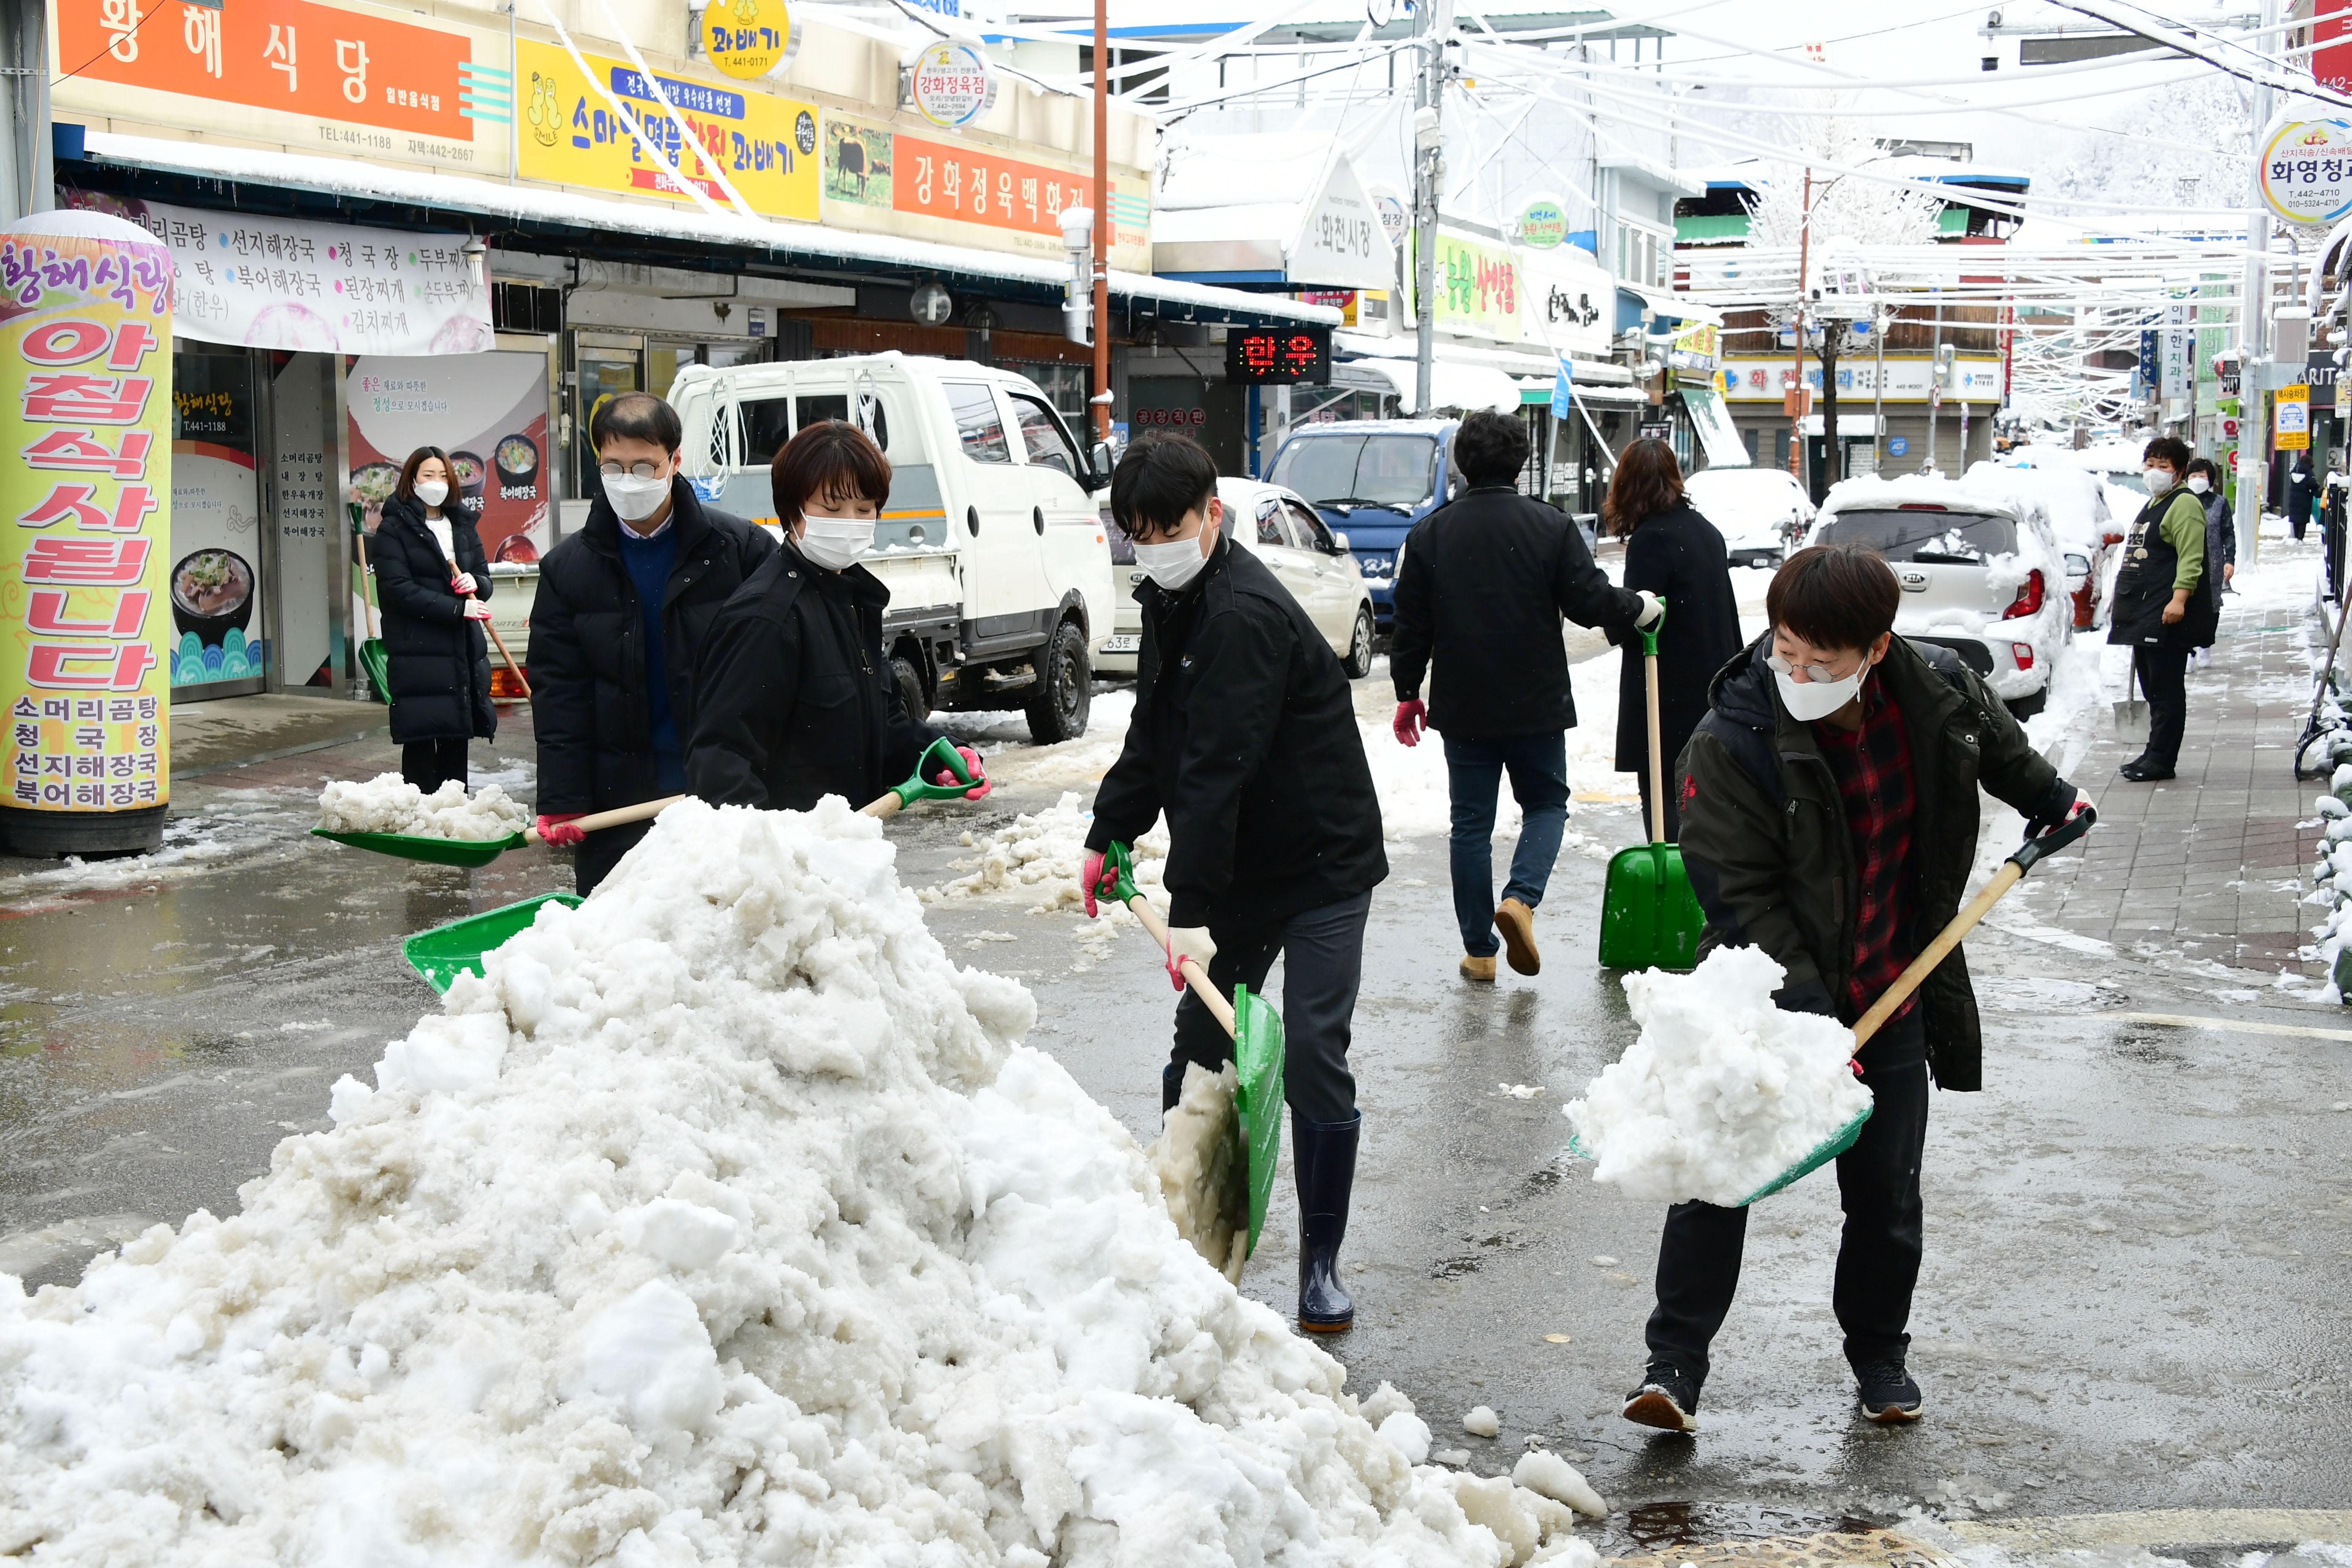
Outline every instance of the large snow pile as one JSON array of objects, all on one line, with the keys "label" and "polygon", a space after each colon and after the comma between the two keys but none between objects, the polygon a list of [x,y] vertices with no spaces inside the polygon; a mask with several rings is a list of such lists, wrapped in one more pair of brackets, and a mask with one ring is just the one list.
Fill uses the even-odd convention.
[{"label": "large snow pile", "polygon": [[1853,1033],[1832,1018],[1779,1010],[1770,1000],[1786,972],[1760,948],[1717,948],[1687,975],[1649,970],[1622,978],[1633,1016],[1643,1027],[1635,1044],[1565,1109],[1582,1151],[1596,1162],[1594,1180],[1619,1185],[1631,1196],[1675,1203],[1694,1199],[1736,1206],[1803,1158],[1871,1102],[1870,1093],[1849,1068]]},{"label": "large snow pile", "polygon": [[526,828],[531,820],[528,809],[492,783],[469,798],[461,780],[449,780],[428,796],[396,773],[386,773],[366,781],[334,781],[326,785],[319,798],[320,826],[331,832],[387,834],[482,841],[505,838]]},{"label": "large snow pile", "polygon": [[0,1276],[0,1552],[60,1564],[809,1563],[1595,1563],[1567,1507],[1508,1482],[1412,1468],[1342,1393],[1343,1368],[1234,1289],[1177,1237],[1140,1150],[1051,1059],[1017,1043],[1034,1005],[1013,982],[951,965],[899,884],[879,824],[831,799],[808,815],[678,805],[583,907],[551,906],[382,1057],[373,1089],[347,1076],[333,1089],[331,1130],[285,1140],[234,1217],[157,1227],[32,1300]]}]

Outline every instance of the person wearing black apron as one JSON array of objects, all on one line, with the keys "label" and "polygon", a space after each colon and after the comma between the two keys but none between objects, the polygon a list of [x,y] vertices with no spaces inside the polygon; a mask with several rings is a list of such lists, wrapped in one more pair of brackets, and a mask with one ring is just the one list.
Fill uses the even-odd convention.
[{"label": "person wearing black apron", "polygon": [[2185,725],[2185,672],[2191,649],[2213,642],[2218,620],[2218,603],[2206,565],[2207,515],[2198,498],[2182,484],[2189,458],[2187,445],[2175,437],[2160,437],[2149,442],[2144,451],[2144,478],[2150,499],[2135,519],[2124,542],[2124,558],[2116,581],[2109,641],[2133,648],[2133,675],[2150,709],[2149,738],[2143,753],[2120,768],[2121,776],[2137,783],[2173,779]]}]

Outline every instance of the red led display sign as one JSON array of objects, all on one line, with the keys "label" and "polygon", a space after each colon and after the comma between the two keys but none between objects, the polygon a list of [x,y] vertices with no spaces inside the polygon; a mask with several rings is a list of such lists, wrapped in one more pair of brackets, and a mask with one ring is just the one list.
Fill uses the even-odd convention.
[{"label": "red led display sign", "polygon": [[1326,328],[1246,329],[1236,327],[1228,331],[1226,372],[1228,382],[1235,384],[1282,384],[1303,383],[1328,384],[1329,378],[1329,333]]}]

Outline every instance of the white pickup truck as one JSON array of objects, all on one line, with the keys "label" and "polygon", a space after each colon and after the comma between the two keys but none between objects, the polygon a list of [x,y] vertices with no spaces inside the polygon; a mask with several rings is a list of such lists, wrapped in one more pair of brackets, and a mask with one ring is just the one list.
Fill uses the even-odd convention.
[{"label": "white pickup truck", "polygon": [[681,370],[668,395],[685,424],[683,470],[705,498],[724,510],[776,527],[770,468],[776,453],[807,422],[847,418],[869,431],[892,463],[892,486],[866,564],[891,591],[883,634],[909,710],[1024,708],[1034,738],[1047,744],[1084,733],[1089,713],[1094,655],[1115,631],[1111,553],[1094,493],[1108,484],[1108,450],[1081,448],[1039,387],[1020,374],[978,363],[889,353],[836,359]]}]

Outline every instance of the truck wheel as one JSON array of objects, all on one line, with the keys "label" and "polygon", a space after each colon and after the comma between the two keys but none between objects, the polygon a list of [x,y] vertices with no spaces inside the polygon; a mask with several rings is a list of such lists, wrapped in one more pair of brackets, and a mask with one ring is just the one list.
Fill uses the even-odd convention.
[{"label": "truck wheel", "polygon": [[1038,679],[1025,712],[1034,742],[1049,745],[1084,735],[1090,710],[1091,670],[1085,638],[1076,624],[1066,620],[1059,624],[1034,662]]},{"label": "truck wheel", "polygon": [[920,672],[913,661],[904,655],[894,655],[890,661],[904,708],[910,718],[919,721],[927,717],[930,708]]},{"label": "truck wheel", "polygon": [[1362,679],[1370,674],[1374,659],[1374,633],[1371,615],[1369,606],[1360,605],[1348,653],[1343,661],[1343,671],[1350,680]]}]

